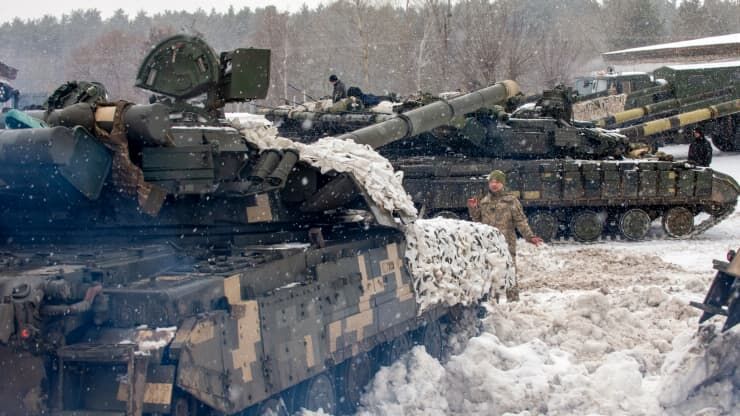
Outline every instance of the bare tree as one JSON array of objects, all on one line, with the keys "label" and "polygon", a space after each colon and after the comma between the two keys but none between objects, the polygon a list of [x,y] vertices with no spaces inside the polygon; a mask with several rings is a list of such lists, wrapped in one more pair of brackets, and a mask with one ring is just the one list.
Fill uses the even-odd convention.
[{"label": "bare tree", "polygon": [[144,46],[147,40],[145,36],[115,30],[103,34],[92,41],[73,50],[68,59],[66,77],[70,79],[86,80],[100,82],[105,85],[112,97],[136,101],[142,98],[144,94],[133,88],[135,78],[139,63],[144,59],[146,49]]}]

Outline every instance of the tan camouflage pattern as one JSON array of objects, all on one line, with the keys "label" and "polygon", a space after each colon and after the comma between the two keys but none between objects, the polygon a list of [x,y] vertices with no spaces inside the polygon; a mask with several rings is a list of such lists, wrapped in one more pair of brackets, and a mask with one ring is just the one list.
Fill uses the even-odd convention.
[{"label": "tan camouflage pattern", "polygon": [[[376,345],[412,328],[409,322],[420,321],[411,279],[403,265],[402,248],[395,242],[383,246],[361,250],[357,255],[316,263],[313,278],[301,284],[292,284],[273,290],[270,295],[251,300],[242,300],[245,275],[235,274],[224,279],[224,295],[228,302],[230,312],[216,311],[199,318],[191,325],[184,324],[172,344],[182,345],[177,377],[178,386],[214,408],[227,413],[236,412],[328,369],[330,365],[367,351]],[[228,374],[228,381],[224,384],[223,375]]]},{"label": "tan camouflage pattern", "polygon": [[255,196],[255,205],[246,207],[247,223],[264,222],[272,221],[273,217],[268,194],[264,193]]},{"label": "tan camouflage pattern", "polygon": [[237,347],[231,351],[232,360],[234,364],[234,368],[241,373],[243,382],[249,382],[255,379],[250,366],[257,362],[258,355],[257,348],[261,339],[258,304],[255,300],[245,301],[241,299],[240,275],[235,275],[226,279],[224,284],[225,290],[225,294],[231,307],[232,316],[237,320],[238,338],[238,343]]}]

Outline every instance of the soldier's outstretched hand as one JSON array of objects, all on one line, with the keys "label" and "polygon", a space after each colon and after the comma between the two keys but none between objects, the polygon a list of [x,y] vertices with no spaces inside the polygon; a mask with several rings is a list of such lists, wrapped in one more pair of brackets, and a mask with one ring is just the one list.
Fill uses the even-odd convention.
[{"label": "soldier's outstretched hand", "polygon": [[478,207],[478,199],[474,197],[470,197],[472,198],[468,198],[467,202],[467,206],[472,209]]},{"label": "soldier's outstretched hand", "polygon": [[536,246],[539,246],[544,243],[544,240],[541,238],[537,236],[532,236],[528,241]]}]

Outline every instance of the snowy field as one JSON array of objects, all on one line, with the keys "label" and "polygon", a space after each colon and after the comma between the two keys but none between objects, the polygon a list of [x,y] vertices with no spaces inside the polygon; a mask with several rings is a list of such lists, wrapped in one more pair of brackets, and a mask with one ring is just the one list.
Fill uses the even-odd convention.
[{"label": "snowy field", "polygon": [[[441,364],[418,346],[393,365],[380,370],[363,398],[360,415],[740,415],[740,372],[735,372],[740,358],[740,325],[722,336],[719,329],[723,320],[712,320],[699,331],[699,311],[687,305],[690,300],[702,301],[715,274],[711,259],[723,259],[728,249],[740,247],[740,210],[726,220],[691,241],[659,240],[637,243],[614,241],[591,244],[560,243],[537,248],[520,240],[518,258],[522,299],[519,303],[490,305],[488,316],[482,321],[480,334],[464,342],[458,336],[447,359]],[[740,179],[740,155],[715,152],[711,167]],[[686,158],[687,146],[672,146],[664,149],[679,159]]]}]

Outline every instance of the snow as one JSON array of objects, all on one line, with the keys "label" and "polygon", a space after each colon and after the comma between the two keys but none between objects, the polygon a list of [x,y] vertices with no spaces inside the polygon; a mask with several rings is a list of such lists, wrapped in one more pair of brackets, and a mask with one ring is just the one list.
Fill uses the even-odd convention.
[{"label": "snow", "polygon": [[[720,335],[721,319],[715,318],[700,326],[698,322],[699,311],[687,305],[690,300],[702,301],[715,274],[711,259],[723,259],[728,249],[740,247],[740,211],[736,210],[728,219],[691,240],[660,240],[635,243],[611,241],[585,245],[565,242],[537,248],[520,240],[517,264],[522,293],[520,302],[488,305],[489,315],[482,320],[480,334],[457,346],[442,364],[428,355],[422,347],[416,347],[391,366],[380,369],[363,397],[359,415],[572,415],[721,415],[740,414],[737,368],[740,358],[740,325]],[[712,167],[740,179],[740,154],[714,152]],[[687,145],[664,148],[679,159],[686,157]]]},{"label": "snow", "polygon": [[273,124],[262,115],[260,115],[249,113],[242,112],[240,113],[225,113],[225,118],[234,125],[238,127],[252,125],[269,126]]},{"label": "snow", "polygon": [[609,52],[602,55],[606,56],[617,54],[665,49],[678,48],[685,48],[715,45],[734,44],[740,44],[740,33],[726,35],[702,38],[684,41],[652,45],[641,47]]},{"label": "snow", "polygon": [[708,63],[688,64],[677,64],[665,65],[669,68],[676,70],[708,69],[724,68],[735,67],[740,67],[740,60],[735,60],[737,61],[721,62]]},{"label": "snow", "polygon": [[177,330],[177,326],[167,327],[159,327],[153,330],[149,329],[147,325],[140,325],[135,330],[131,338],[126,338],[119,341],[118,345],[136,345],[134,354],[138,356],[149,356],[154,352],[165,348],[173,340]]}]

